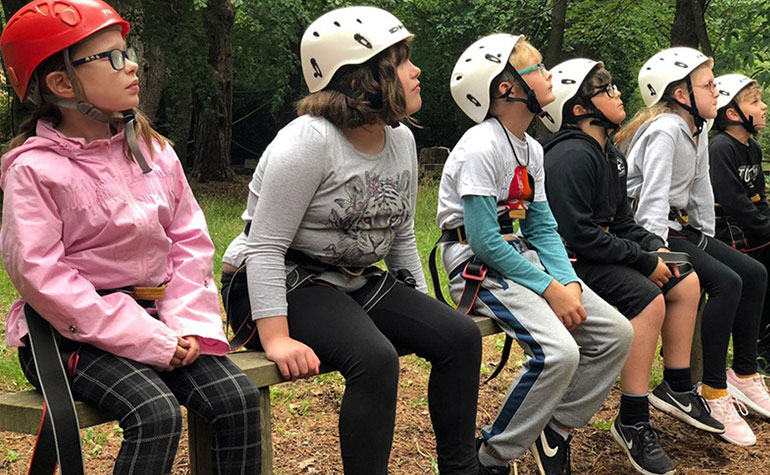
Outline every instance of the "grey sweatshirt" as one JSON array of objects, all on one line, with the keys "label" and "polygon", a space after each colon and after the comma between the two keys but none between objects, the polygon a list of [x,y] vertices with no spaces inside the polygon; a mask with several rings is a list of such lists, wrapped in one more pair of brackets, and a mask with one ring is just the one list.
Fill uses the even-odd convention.
[{"label": "grey sweatshirt", "polygon": [[[380,153],[372,155],[358,152],[339,129],[324,119],[302,115],[282,129],[263,153],[249,186],[249,199],[242,220],[252,223],[248,238],[242,233],[229,245],[223,260],[236,266],[246,262],[253,319],[287,315],[285,276],[293,267],[284,263],[285,252],[291,247],[321,261],[340,266],[356,267],[369,266],[384,258],[389,269],[408,269],[417,281],[419,291],[428,292],[414,236],[414,219],[417,191],[417,157],[413,135],[406,126],[385,127],[386,145]],[[320,278],[346,291],[356,290],[366,283],[365,277],[349,278],[338,272],[326,272]]]},{"label": "grey sweatshirt", "polygon": [[681,230],[680,223],[668,220],[669,208],[685,209],[689,216],[689,224],[709,236],[714,236],[715,226],[714,197],[709,175],[708,144],[708,133],[705,127],[700,134],[696,143],[685,120],[677,114],[665,113],[642,125],[632,139],[628,153],[628,196],[632,199],[639,199],[635,217],[637,222],[647,230],[667,240],[669,227]]}]

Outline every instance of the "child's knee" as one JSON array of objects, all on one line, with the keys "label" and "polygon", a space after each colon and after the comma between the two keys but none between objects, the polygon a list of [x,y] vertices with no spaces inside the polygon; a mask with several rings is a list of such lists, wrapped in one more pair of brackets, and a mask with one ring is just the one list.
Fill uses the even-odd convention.
[{"label": "child's knee", "polygon": [[576,372],[580,362],[580,349],[576,342],[572,339],[562,342],[549,351],[547,349],[544,359],[545,367],[550,371],[557,374],[569,381]]}]

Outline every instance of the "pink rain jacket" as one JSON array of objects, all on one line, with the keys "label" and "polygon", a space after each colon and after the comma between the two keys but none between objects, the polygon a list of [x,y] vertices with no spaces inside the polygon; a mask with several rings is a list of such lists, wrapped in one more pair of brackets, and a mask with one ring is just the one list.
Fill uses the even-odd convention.
[{"label": "pink rain jacket", "polygon": [[[0,241],[4,266],[23,299],[14,302],[6,323],[7,346],[23,346],[21,338],[28,332],[22,306],[26,300],[67,339],[88,343],[113,354],[150,365],[167,365],[174,354],[178,336],[195,335],[200,337],[202,354],[224,355],[229,350],[221,323],[217,293],[212,271],[214,249],[204,217],[186,181],[181,165],[170,144],[163,149],[157,144],[152,158],[141,139],[139,143],[153,170],[145,175],[136,163],[125,159],[123,131],[108,140],[98,140],[87,143],[82,139],[63,136],[48,123],[39,120],[36,135],[3,156],[0,184],[4,192]],[[121,293],[98,296],[96,289],[113,289],[128,286],[156,286],[166,284],[165,296],[157,305],[158,319],[154,318],[128,295]]]}]

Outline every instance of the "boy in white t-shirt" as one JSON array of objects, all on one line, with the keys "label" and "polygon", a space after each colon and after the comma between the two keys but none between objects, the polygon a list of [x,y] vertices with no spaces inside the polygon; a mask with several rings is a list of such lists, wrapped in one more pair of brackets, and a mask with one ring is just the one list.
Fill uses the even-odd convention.
[{"label": "boy in white t-shirt", "polygon": [[[570,429],[585,425],[600,406],[625,361],[634,334],[628,320],[579,281],[571,266],[546,199],[542,147],[525,132],[535,115],[542,113],[541,106],[554,100],[550,73],[542,66],[540,53],[522,36],[493,34],[475,42],[461,55],[452,74],[451,89],[454,100],[468,116],[479,124],[468,130],[455,147],[444,168],[440,186],[437,221],[442,233],[444,264],[450,275],[450,294],[458,302],[475,263],[487,266],[473,309],[476,313],[494,318],[507,333],[518,341],[527,356],[493,424],[484,429],[479,452],[480,474],[509,474],[508,461],[521,456],[530,446],[541,474],[570,474],[569,459]],[[512,219],[519,222],[521,238],[512,236]]]}]

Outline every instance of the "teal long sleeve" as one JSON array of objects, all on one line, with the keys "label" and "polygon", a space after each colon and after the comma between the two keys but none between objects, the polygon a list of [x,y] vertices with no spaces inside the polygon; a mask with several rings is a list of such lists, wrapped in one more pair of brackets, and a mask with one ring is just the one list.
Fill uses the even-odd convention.
[{"label": "teal long sleeve", "polygon": [[[578,280],[572,270],[563,247],[556,231],[556,225],[546,203],[542,203],[545,213],[540,208],[540,203],[534,203],[536,210],[520,223],[528,222],[529,232],[525,232],[525,236],[537,247],[541,262],[552,275],[556,271],[553,277],[535,266],[527,260],[503,238],[499,231],[495,198],[491,196],[468,195],[463,197],[464,224],[467,238],[472,251],[484,263],[501,274],[541,295],[550,284],[554,278],[564,284]],[[565,265],[559,267],[558,262],[562,255]],[[538,225],[538,221],[543,221],[543,230]],[[554,249],[554,237],[559,247]],[[552,239],[548,237],[551,232],[555,235]],[[569,269],[570,277],[566,274],[565,269]]]}]

